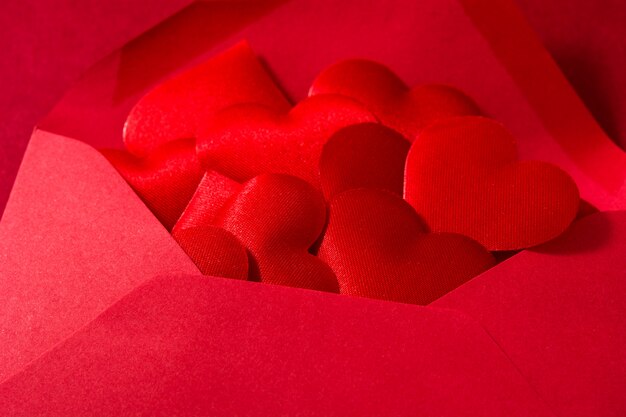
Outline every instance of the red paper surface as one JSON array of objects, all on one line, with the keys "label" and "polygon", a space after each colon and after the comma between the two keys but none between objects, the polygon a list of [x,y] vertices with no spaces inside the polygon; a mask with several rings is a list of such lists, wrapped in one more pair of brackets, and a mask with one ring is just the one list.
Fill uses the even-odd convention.
[{"label": "red paper surface", "polygon": [[0,387],[0,414],[15,416],[100,416],[105,415],[284,416],[381,416],[533,416],[553,416],[481,327],[456,312],[368,300],[262,284],[215,278],[174,276],[155,279],[132,292],[79,332]]},{"label": "red paper surface", "polygon": [[90,321],[117,299],[148,278],[169,271],[174,272],[197,273],[197,268],[165,229],[100,153],[82,143],[37,130],[33,135],[0,226],[0,372],[0,381],[9,376]]},{"label": "red paper surface", "polygon": [[604,0],[600,2],[584,0],[557,1],[531,0],[516,0],[523,13],[540,36],[541,40],[592,113],[612,138],[626,150],[626,77],[623,70],[626,65],[626,24],[626,4],[621,0]]},{"label": "red paper surface", "polygon": [[3,59],[0,65],[0,75],[2,90],[0,97],[0,111],[4,116],[0,129],[0,212],[3,212],[21,160],[34,127],[84,72],[100,59],[183,7],[189,4],[190,0],[80,0],[22,0],[3,3],[0,13],[0,48],[3,52]]},{"label": "red paper surface", "polygon": [[626,211],[594,214],[580,220],[562,237],[533,251],[525,251],[497,266],[433,303],[437,307],[449,308],[464,312],[478,320],[528,379],[540,395],[561,416],[622,416],[626,410],[626,356],[626,328],[624,321],[626,308]]}]

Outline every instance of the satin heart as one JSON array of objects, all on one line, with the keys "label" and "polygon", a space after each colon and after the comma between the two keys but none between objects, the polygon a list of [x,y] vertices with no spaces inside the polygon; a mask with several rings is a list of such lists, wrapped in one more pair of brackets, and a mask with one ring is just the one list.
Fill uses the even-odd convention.
[{"label": "satin heart", "polygon": [[370,188],[385,189],[402,196],[405,160],[411,144],[401,135],[391,129],[376,123],[364,123],[345,127],[336,132],[325,144],[320,159],[320,175],[322,191],[327,199],[340,192],[356,188]]},{"label": "satin heart", "polygon": [[221,228],[210,226],[195,226],[188,228],[180,227],[172,231],[172,236],[194,262],[203,275],[247,280],[248,275],[248,256],[246,250],[236,237]]},{"label": "satin heart", "polygon": [[188,204],[172,231],[173,235],[177,230],[214,224],[215,216],[224,205],[230,198],[241,190],[241,184],[240,184],[221,174],[214,171],[208,171],[204,175],[194,194]]},{"label": "satin heart", "polygon": [[351,295],[424,305],[433,301],[494,265],[493,256],[478,243],[461,235],[428,233],[426,228],[413,208],[396,195],[382,190],[354,189],[339,194],[330,202],[329,221],[318,256],[329,264],[337,276],[341,293]]},{"label": "satin heart", "polygon": [[334,64],[322,72],[314,81],[309,92],[310,96],[321,94],[338,94],[353,98],[364,105],[375,114],[382,123],[396,130],[412,141],[424,127],[438,119],[455,116],[480,114],[480,110],[473,100],[462,92],[452,87],[443,85],[420,85],[410,88],[386,66],[369,60],[351,59]]},{"label": "satin heart", "polygon": [[101,150],[104,155],[136,192],[148,207],[167,229],[171,230],[185,208],[195,191],[198,184],[202,178],[203,172],[195,152],[195,144],[193,140],[185,139],[167,143],[160,147],[146,158],[138,158],[125,151],[115,150]]},{"label": "satin heart", "polygon": [[231,199],[217,215],[215,224],[234,234],[246,247],[251,255],[250,279],[268,283],[337,292],[337,281],[329,267],[317,257],[307,252],[321,234],[326,218],[326,206],[321,194],[305,181],[291,176],[276,174],[263,174],[245,183],[240,192]]},{"label": "satin heart", "polygon": [[342,127],[356,123],[374,121],[374,116],[359,104],[345,97],[328,95],[311,98],[304,100],[287,113],[282,113],[257,105],[243,105],[235,106],[220,112],[198,138],[197,145],[198,154],[205,168],[216,170],[239,182],[243,182],[263,173],[276,173],[289,174],[303,179],[314,185],[319,185],[319,158],[324,144],[332,134]]},{"label": "satin heart", "polygon": [[413,144],[407,158],[405,178],[405,198],[417,211],[433,231],[460,233],[476,240],[491,250],[514,250],[530,247],[552,239],[562,233],[575,218],[579,205],[579,194],[575,182],[562,170],[548,163],[533,161],[518,161],[515,140],[505,128],[495,121],[481,117],[460,117],[438,122],[425,129]]},{"label": "satin heart", "polygon": [[277,109],[286,111],[289,107],[289,103],[264,68],[246,42],[241,42],[230,49],[191,69],[159,85],[143,97],[132,109],[127,119],[124,130],[124,143],[129,152],[139,156],[145,156],[164,143],[172,140],[196,137],[197,129],[216,111],[237,103],[259,103]]}]

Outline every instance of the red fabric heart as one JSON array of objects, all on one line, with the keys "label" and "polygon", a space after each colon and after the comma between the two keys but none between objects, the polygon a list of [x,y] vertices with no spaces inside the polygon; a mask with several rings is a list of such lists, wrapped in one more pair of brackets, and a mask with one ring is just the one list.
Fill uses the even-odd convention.
[{"label": "red fabric heart", "polygon": [[305,181],[292,176],[276,174],[263,174],[245,183],[239,193],[230,200],[217,215],[215,223],[236,236],[246,247],[251,255],[250,278],[262,282],[334,292],[338,291],[336,278],[330,268],[317,257],[309,253],[309,249],[320,236],[326,220],[326,207],[322,195]]},{"label": "red fabric heart", "polygon": [[374,188],[388,190],[402,196],[405,160],[411,144],[401,135],[395,131],[380,124],[374,123],[364,123],[345,127],[336,132],[325,144],[320,159],[320,175],[322,191],[327,199],[338,193],[355,188]]},{"label": "red fabric heart", "polygon": [[195,144],[193,140],[183,139],[164,144],[146,158],[138,158],[125,151],[115,150],[101,150],[104,155],[136,192],[148,207],[167,229],[171,230],[185,208],[195,191],[204,171],[201,167],[195,152]]},{"label": "red fabric heart", "polygon": [[248,256],[246,250],[236,237],[221,228],[210,226],[195,226],[188,228],[176,228],[172,233],[173,237],[193,261],[203,275],[247,280],[248,275]]},{"label": "red fabric heart", "polygon": [[492,120],[481,117],[459,117],[438,122],[424,129],[412,146],[407,159],[405,178],[405,198],[417,211],[433,231],[459,233],[473,238],[491,250],[514,250],[530,247],[554,238],[563,232],[576,216],[579,205],[579,192],[574,182],[564,171],[548,163],[533,161],[518,161],[515,140],[503,126]]},{"label": "red fabric heart", "polygon": [[301,102],[286,114],[258,105],[238,105],[220,112],[199,137],[197,143],[198,154],[205,168],[216,170],[239,182],[243,182],[263,173],[278,173],[294,175],[307,181],[314,185],[319,185],[319,158],[324,144],[332,134],[342,127],[356,123],[375,121],[375,117],[362,106],[350,99],[341,96],[327,95],[307,99]]},{"label": "red fabric heart", "polygon": [[382,190],[354,189],[339,194],[330,202],[329,221],[318,256],[329,264],[337,276],[341,293],[351,295],[424,305],[433,301],[494,265],[493,256],[478,243],[461,235],[428,233],[426,228],[413,208],[396,195]]},{"label": "red fabric heart", "polygon": [[452,87],[443,85],[420,85],[410,88],[386,66],[369,60],[351,59],[334,64],[319,74],[310,88],[309,95],[326,94],[338,94],[353,98],[364,105],[375,114],[382,123],[396,130],[412,141],[424,127],[436,120],[452,116],[477,115],[482,114],[474,101],[464,93]]},{"label": "red fabric heart", "polygon": [[214,225],[215,216],[224,205],[230,198],[241,190],[241,184],[240,184],[221,174],[214,171],[207,171],[203,177],[194,194],[173,229],[172,234],[181,229],[186,229],[198,226]]},{"label": "red fabric heart", "polygon": [[246,42],[241,42],[230,49],[158,86],[146,95],[137,103],[128,116],[124,130],[124,143],[130,152],[139,156],[145,156],[163,143],[173,140],[196,137],[197,129],[216,111],[237,103],[258,103],[282,110],[289,109],[289,103],[255,55]]}]

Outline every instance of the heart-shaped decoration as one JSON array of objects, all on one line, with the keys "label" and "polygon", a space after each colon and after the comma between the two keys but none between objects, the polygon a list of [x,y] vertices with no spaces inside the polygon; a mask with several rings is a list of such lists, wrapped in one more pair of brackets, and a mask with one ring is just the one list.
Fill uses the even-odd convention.
[{"label": "heart-shaped decoration", "polygon": [[136,192],[148,207],[168,230],[172,229],[190,200],[203,176],[204,171],[201,167],[195,151],[195,141],[190,139],[183,139],[166,143],[157,149],[146,158],[138,158],[125,151],[117,150],[101,150],[104,155]]},{"label": "heart-shaped decoration", "polygon": [[337,282],[332,270],[319,258],[309,253],[309,249],[316,241],[322,232],[326,219],[326,207],[322,195],[308,183],[296,177],[278,174],[262,174],[245,183],[240,191],[228,201],[216,216],[215,224],[232,233],[248,250],[251,256],[250,279],[268,283],[334,292],[338,291]]},{"label": "heart-shaped decoration", "polygon": [[424,305],[433,301],[494,265],[494,259],[488,251],[476,242],[462,235],[429,233],[427,229],[415,211],[400,197],[382,190],[364,189],[354,189],[336,195],[330,203],[328,225],[319,252],[319,257],[328,263],[336,274],[341,293],[351,295]]},{"label": "heart-shaped decoration", "polygon": [[246,42],[241,42],[230,49],[191,69],[159,85],[143,97],[132,109],[127,119],[124,130],[124,143],[129,152],[139,156],[145,156],[161,145],[169,141],[186,138],[195,138],[199,127],[217,111],[238,103],[259,103],[277,109],[286,111],[290,106],[286,99]]},{"label": "heart-shaped decoration", "polygon": [[230,233],[220,228],[212,226],[194,226],[187,228],[175,228],[172,232],[172,236],[189,256],[204,275],[246,280],[248,276],[248,256],[246,250],[236,237]]},{"label": "heart-shaped decoration", "polygon": [[405,179],[405,199],[412,205],[433,231],[459,233],[476,240],[491,250],[513,250],[531,247],[549,240],[561,234],[576,216],[579,206],[579,193],[575,183],[564,171],[548,163],[533,161],[519,161],[515,140],[501,124],[483,117],[458,117],[437,122],[424,129],[412,146],[407,157]]},{"label": "heart-shaped decoration", "polygon": [[376,62],[360,59],[351,59],[334,64],[319,74],[310,88],[309,95],[314,96],[320,94],[339,94],[352,98],[366,106],[383,124],[396,130],[412,141],[424,127],[438,119],[456,116],[482,114],[473,100],[461,91],[452,87],[438,84],[420,85],[410,88],[387,67]]},{"label": "heart-shaped decoration", "polygon": [[214,225],[216,215],[230,198],[241,190],[241,184],[236,182],[225,176],[214,171],[208,171],[204,175],[194,194],[173,229],[171,234],[175,234],[177,230],[186,229],[198,226]]},{"label": "heart-shaped decoration", "polygon": [[331,136],[324,146],[320,159],[320,177],[322,191],[327,199],[338,193],[351,189],[360,188],[369,188],[384,189],[402,195],[404,176],[404,168],[406,157],[410,147],[410,142],[397,132],[378,123],[364,123],[348,126],[341,129]]},{"label": "heart-shaped decoration", "polygon": [[276,111],[266,107],[251,104],[234,106],[217,114],[198,138],[197,149],[199,157],[205,168],[215,170],[239,182],[243,182],[263,173],[278,173],[296,176],[314,185],[319,185],[319,159],[323,146],[330,136],[342,127],[356,123],[376,121],[375,117],[361,105],[348,98],[332,95],[312,97],[301,102],[287,113]]}]

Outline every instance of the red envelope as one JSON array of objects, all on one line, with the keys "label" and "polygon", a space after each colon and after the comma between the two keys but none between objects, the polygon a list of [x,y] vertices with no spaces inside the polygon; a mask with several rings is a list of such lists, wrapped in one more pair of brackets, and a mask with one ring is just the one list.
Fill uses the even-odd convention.
[{"label": "red envelope", "polygon": [[483,329],[457,312],[387,303],[255,283],[204,277],[174,276],[154,279],[133,291],[75,335],[0,387],[0,409],[4,415],[23,416],[149,415],[228,416],[308,415],[321,416],[367,415],[510,416],[549,416],[553,415]]},{"label": "red envelope", "polygon": [[433,306],[453,309],[466,313],[479,321],[541,396],[557,414],[567,416],[620,416],[626,411],[626,358],[626,328],[624,321],[626,304],[626,211],[593,214],[580,220],[561,237],[532,251],[522,252],[434,302]]},{"label": "red envelope", "polygon": [[[173,278],[149,281],[106,310],[113,301],[154,275],[172,272],[195,273],[195,267],[114,170],[95,150],[73,139],[99,147],[120,144],[124,117],[142,93],[175,71],[206,58],[245,37],[269,65],[292,98],[302,98],[315,74],[338,59],[360,55],[387,63],[408,82],[446,82],[466,90],[486,112],[503,122],[518,139],[523,157],[552,161],[574,177],[584,198],[602,210],[626,208],[626,156],[602,133],[512,4],[507,1],[401,1],[347,2],[293,0],[260,10],[256,3],[200,3],[174,17],[99,64],[60,102],[33,137],[0,226],[1,254],[0,379],[11,375],[73,333],[78,332],[8,380],[0,387],[0,411],[7,415],[196,414],[203,415],[344,414],[528,415],[620,415],[624,410],[624,330],[617,319],[623,315],[625,261],[616,254],[624,251],[625,214],[600,214],[582,221],[562,240],[540,253],[527,251],[517,255],[437,301],[446,311],[290,289],[216,279]],[[220,10],[224,30],[197,33],[214,10]],[[239,31],[244,20],[235,16],[258,16]]]},{"label": "red envelope", "polygon": [[0,226],[0,271],[1,304],[0,325],[0,380],[21,369],[28,363],[93,319],[112,303],[144,281],[166,271],[173,272],[199,273],[198,269],[102,155],[91,147],[72,139],[37,130],[31,139]]}]

